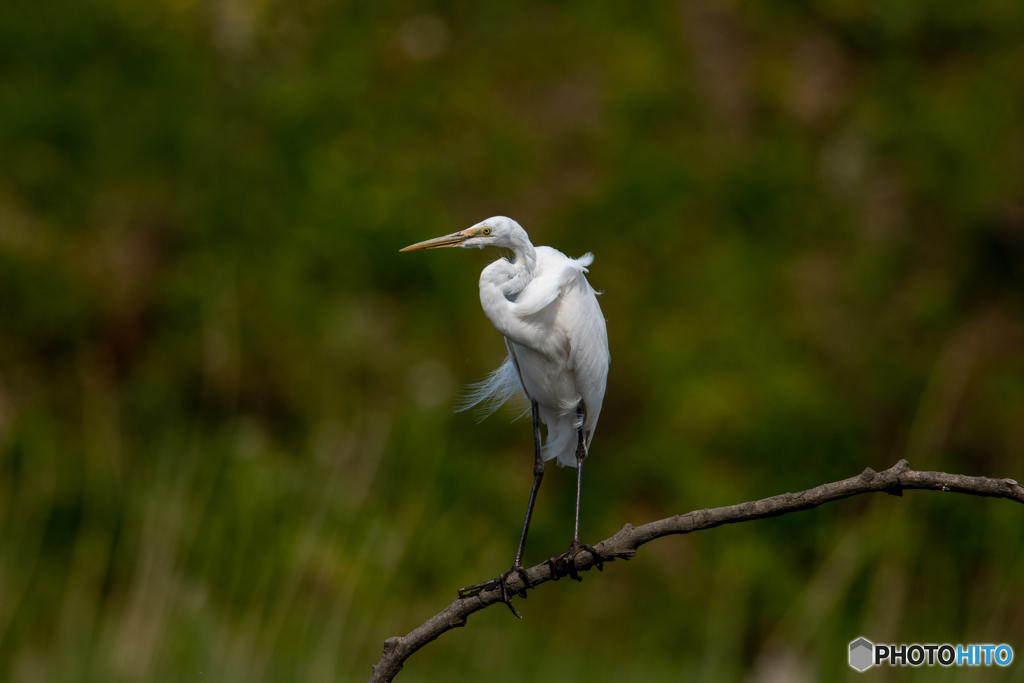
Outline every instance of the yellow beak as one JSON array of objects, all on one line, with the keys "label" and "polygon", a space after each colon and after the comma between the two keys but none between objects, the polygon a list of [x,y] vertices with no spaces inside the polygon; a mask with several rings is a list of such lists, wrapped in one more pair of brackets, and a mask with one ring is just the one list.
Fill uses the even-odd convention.
[{"label": "yellow beak", "polygon": [[450,247],[458,246],[464,243],[468,239],[476,235],[469,229],[445,236],[436,238],[408,246],[399,250],[402,252]]}]

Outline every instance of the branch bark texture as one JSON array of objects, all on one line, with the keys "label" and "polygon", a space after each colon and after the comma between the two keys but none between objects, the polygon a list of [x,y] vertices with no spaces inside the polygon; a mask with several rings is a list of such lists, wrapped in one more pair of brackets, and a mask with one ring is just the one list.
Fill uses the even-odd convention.
[{"label": "branch bark texture", "polygon": [[[818,486],[798,493],[788,493],[760,500],[679,515],[635,527],[627,523],[616,534],[596,545],[595,549],[606,558],[632,559],[640,546],[663,536],[689,533],[726,524],[745,522],[810,509],[825,503],[866,493],[881,492],[899,496],[906,489],[935,490],[1014,500],[1024,504],[1024,488],[1013,479],[996,479],[938,472],[920,472],[911,470],[906,460],[900,460],[895,466],[880,473],[868,468],[859,476]],[[455,600],[442,611],[405,636],[389,638],[385,642],[381,659],[373,668],[370,683],[391,682],[412,654],[450,629],[464,626],[470,614],[502,601],[500,589],[496,588]],[[533,588],[561,577],[553,577],[550,565],[543,563],[526,570]],[[599,559],[584,550],[576,556],[577,572],[586,571],[599,564]],[[512,574],[506,583],[511,593],[529,590],[521,578]]]}]

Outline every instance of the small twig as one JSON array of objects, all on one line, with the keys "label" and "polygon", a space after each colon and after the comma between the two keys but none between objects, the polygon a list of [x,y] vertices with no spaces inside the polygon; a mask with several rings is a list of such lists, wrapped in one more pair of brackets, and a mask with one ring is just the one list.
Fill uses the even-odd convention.
[{"label": "small twig", "polygon": [[[813,508],[825,503],[870,492],[885,492],[896,496],[906,489],[938,490],[974,495],[1009,499],[1024,503],[1024,487],[1011,479],[994,479],[936,472],[919,472],[911,470],[906,460],[900,460],[895,466],[882,472],[867,469],[859,476],[819,486],[796,494],[788,493],[752,502],[692,512],[634,527],[626,523],[618,533],[596,545],[596,550],[606,558],[632,558],[640,546],[663,536],[688,533],[727,524],[755,520]],[[496,588],[455,600],[441,612],[405,636],[386,639],[382,658],[373,668],[371,683],[388,683],[401,670],[406,659],[422,647],[452,628],[464,626],[469,615],[501,601],[501,590]],[[533,588],[552,580],[551,569],[546,562],[526,570]],[[581,551],[576,559],[577,571],[587,571],[598,563],[588,551]],[[529,590],[522,579],[513,573],[507,584],[510,593]]]}]

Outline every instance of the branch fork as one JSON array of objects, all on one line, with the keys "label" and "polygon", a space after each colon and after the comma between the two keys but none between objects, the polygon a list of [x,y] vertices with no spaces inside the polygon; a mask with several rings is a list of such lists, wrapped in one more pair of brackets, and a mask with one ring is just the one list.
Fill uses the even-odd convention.
[{"label": "branch fork", "polygon": [[[899,497],[907,489],[933,490],[1007,499],[1024,504],[1024,488],[1014,479],[996,479],[938,472],[920,472],[911,470],[908,461],[902,458],[893,468],[879,472],[867,468],[858,476],[795,493],[787,493],[760,500],[677,515],[636,527],[627,523],[615,534],[594,547],[603,557],[597,558],[584,548],[575,556],[576,572],[587,571],[597,565],[619,559],[630,560],[641,545],[664,536],[689,533],[728,524],[751,521],[814,508],[825,503],[871,492],[882,492]],[[497,603],[503,603],[500,585],[455,600],[442,611],[406,635],[386,639],[381,660],[374,667],[369,683],[389,683],[403,667],[405,661],[418,650],[450,629],[465,626],[469,615]],[[526,592],[565,574],[553,572],[549,563],[544,562],[526,570],[531,586],[513,573],[506,582],[506,590],[526,596]]]}]

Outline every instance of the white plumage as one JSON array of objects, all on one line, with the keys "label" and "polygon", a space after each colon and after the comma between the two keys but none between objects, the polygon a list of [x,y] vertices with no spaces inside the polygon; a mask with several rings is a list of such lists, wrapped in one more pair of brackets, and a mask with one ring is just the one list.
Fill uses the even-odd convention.
[{"label": "white plumage", "polygon": [[459,246],[466,248],[494,246],[510,249],[514,257],[497,259],[483,270],[479,279],[480,299],[485,313],[496,329],[504,335],[509,354],[503,364],[483,380],[470,386],[456,408],[462,411],[479,405],[481,419],[486,418],[505,402],[522,395],[538,404],[541,420],[549,428],[544,448],[544,460],[558,458],[559,464],[575,467],[579,424],[578,409],[582,406],[584,443],[588,449],[601,412],[610,358],[605,321],[595,292],[585,277],[594,256],[589,253],[575,260],[548,246],[533,247],[524,228],[508,217],[493,217],[467,230],[405,248],[409,250]]},{"label": "white plumage", "polygon": [[[502,365],[480,382],[471,385],[457,408],[461,411],[477,405],[483,418],[510,399],[523,396],[538,409],[534,416],[549,427],[543,451],[536,451],[535,480],[518,552],[512,569],[499,579],[504,596],[504,579],[513,571],[525,576],[520,563],[536,493],[543,473],[543,461],[557,458],[559,464],[581,468],[601,414],[610,358],[605,321],[595,293],[586,278],[587,268],[593,261],[592,253],[575,260],[548,246],[534,247],[522,227],[513,220],[502,216],[490,218],[466,230],[407,247],[401,251],[450,247],[479,248],[494,246],[509,249],[513,257],[495,260],[482,271],[479,282],[480,298],[486,316],[504,337],[509,354]],[[578,471],[576,527],[572,546],[565,556],[571,563],[579,549],[595,550],[579,542],[579,498],[580,476]]]},{"label": "white plumage", "polygon": [[525,391],[526,398],[537,402],[542,422],[549,427],[544,449],[544,460],[558,459],[559,464],[575,467],[579,422],[578,407],[583,406],[583,435],[588,449],[597,425],[605,393],[609,359],[606,326],[595,292],[584,275],[594,258],[590,253],[579,259],[573,259],[550,247],[533,247],[520,227],[522,242],[513,262],[503,259],[494,262],[483,271],[480,280],[480,297],[484,312],[505,339],[509,354],[502,366],[476,387],[463,409],[484,401],[491,412],[507,400]]}]

